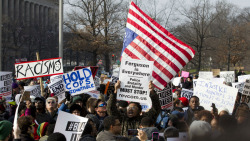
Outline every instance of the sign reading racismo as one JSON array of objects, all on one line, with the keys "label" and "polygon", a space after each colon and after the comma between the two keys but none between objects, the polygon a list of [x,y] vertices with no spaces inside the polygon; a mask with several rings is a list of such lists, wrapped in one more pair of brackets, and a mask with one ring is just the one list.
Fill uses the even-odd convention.
[{"label": "sign reading racismo", "polygon": [[62,59],[60,58],[55,58],[51,59],[47,59],[35,61],[33,61],[22,63],[16,63],[15,66],[15,73],[18,80],[22,79],[26,79],[39,77],[48,76],[54,75],[63,74],[63,68]]}]

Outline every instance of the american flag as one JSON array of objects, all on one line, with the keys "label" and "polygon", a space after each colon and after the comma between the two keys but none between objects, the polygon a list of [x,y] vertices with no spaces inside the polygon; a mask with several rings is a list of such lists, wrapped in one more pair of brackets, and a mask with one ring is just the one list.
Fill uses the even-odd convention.
[{"label": "american flag", "polygon": [[126,33],[124,39],[122,53],[121,57],[123,58],[145,60],[154,61],[154,66],[152,74],[153,78],[153,83],[158,89],[162,90],[179,71],[194,57],[195,51],[191,47],[179,40],[175,37],[159,24],[147,15],[132,1],[129,10],[126,27]]}]

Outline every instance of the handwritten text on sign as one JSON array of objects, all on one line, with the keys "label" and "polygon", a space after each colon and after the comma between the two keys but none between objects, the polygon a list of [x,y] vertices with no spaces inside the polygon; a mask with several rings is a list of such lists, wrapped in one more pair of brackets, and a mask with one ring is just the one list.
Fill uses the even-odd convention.
[{"label": "handwritten text on sign", "polygon": [[231,83],[235,82],[235,72],[233,71],[222,71],[221,73],[220,71],[220,76],[221,78],[225,78],[226,83],[227,82],[231,82]]},{"label": "handwritten text on sign", "polygon": [[153,62],[149,61],[133,60],[129,60],[123,59],[121,63],[120,71],[119,76],[119,80],[121,80],[121,85],[120,89],[118,89],[117,99],[121,100],[139,102],[145,104],[146,104],[149,98],[149,82],[151,78],[152,70],[153,66]]},{"label": "handwritten text on sign", "polygon": [[63,79],[65,84],[66,90],[68,90],[71,94],[72,95],[80,94],[86,92],[93,90],[95,90],[95,86],[91,71],[89,67],[88,68],[84,68],[76,71],[73,71],[69,73],[63,75]]},{"label": "handwritten text on sign", "polygon": [[12,72],[0,72],[0,96],[3,96],[7,98],[7,100],[10,100],[12,92]]},{"label": "handwritten text on sign", "polygon": [[250,79],[246,79],[246,81],[244,85],[243,92],[242,94],[245,95],[250,96]]},{"label": "handwritten text on sign", "polygon": [[15,64],[15,72],[17,79],[25,79],[39,77],[45,76],[49,76],[59,74],[63,74],[63,67],[62,60],[61,58],[57,58],[55,59],[50,59],[34,61],[22,63],[19,63]]},{"label": "handwritten text on sign", "polygon": [[198,96],[200,100],[200,105],[202,105],[205,109],[210,110],[211,110],[211,104],[214,103],[218,109],[221,108],[226,108],[228,109],[230,113],[232,113],[234,106],[235,101],[238,90],[235,88],[231,87],[221,84],[212,83],[211,81],[206,80],[202,80],[198,79],[196,84],[196,88],[194,90],[194,95]]}]

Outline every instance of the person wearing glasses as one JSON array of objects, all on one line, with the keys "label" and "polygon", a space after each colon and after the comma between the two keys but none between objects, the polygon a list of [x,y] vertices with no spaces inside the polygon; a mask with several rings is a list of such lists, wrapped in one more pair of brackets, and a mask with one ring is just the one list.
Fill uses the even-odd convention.
[{"label": "person wearing glasses", "polygon": [[36,119],[39,125],[40,124],[44,122],[52,122],[53,120],[47,113],[46,115],[45,106],[45,99],[42,97],[36,97],[35,99],[36,115]]},{"label": "person wearing glasses", "polygon": [[121,135],[128,137],[128,129],[138,129],[140,124],[143,117],[149,117],[155,121],[160,112],[161,108],[159,98],[155,91],[154,92],[154,87],[151,81],[149,83],[150,96],[152,103],[152,108],[147,112],[141,115],[142,108],[140,104],[136,102],[130,102],[128,106],[127,107],[126,115],[125,116],[121,116],[122,114],[123,113],[119,112],[116,106],[116,100],[117,102],[116,95],[117,90],[120,88],[120,83],[119,79],[115,85],[115,89],[113,94],[111,94],[109,99],[107,103],[108,103],[107,108],[108,115],[113,115],[119,117],[122,125],[121,126],[122,130],[121,131]]},{"label": "person wearing glasses", "polygon": [[56,99],[52,97],[48,97],[46,100],[46,108],[47,112],[46,112],[55,122],[56,120],[58,115],[57,112],[58,110],[55,108],[56,106],[55,107],[56,103]]}]

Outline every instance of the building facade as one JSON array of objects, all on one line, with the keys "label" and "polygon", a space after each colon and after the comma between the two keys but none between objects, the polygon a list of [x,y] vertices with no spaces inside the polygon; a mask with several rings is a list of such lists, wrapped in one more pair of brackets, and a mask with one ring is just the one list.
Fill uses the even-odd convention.
[{"label": "building facade", "polygon": [[7,71],[14,71],[14,64],[16,59],[26,58],[27,61],[31,61],[36,60],[36,52],[39,52],[40,56],[40,59],[58,57],[58,17],[59,7],[58,0],[2,0],[2,20],[3,24],[2,29],[2,70]]}]

